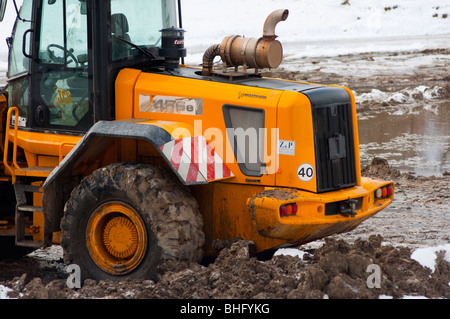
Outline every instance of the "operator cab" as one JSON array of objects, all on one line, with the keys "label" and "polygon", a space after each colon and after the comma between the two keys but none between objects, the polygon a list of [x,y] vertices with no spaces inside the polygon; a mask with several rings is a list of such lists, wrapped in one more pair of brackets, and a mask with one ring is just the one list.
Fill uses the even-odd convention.
[{"label": "operator cab", "polygon": [[[92,1],[82,0],[24,0],[20,11],[12,0],[18,14],[11,38],[7,39],[9,50],[9,69],[8,73],[9,95],[8,104],[19,108],[19,125],[22,129],[34,131],[84,133],[98,120],[114,120],[114,83],[119,70],[128,67],[143,67],[164,65],[164,61],[158,54],[158,49],[161,45],[161,29],[177,26],[177,5],[175,0],[99,0]],[[5,9],[6,0],[0,0],[0,9]]]}]

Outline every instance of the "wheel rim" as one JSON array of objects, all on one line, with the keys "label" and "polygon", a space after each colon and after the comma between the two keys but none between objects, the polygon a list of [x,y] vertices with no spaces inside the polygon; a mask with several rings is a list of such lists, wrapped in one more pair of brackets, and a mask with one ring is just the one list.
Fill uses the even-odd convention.
[{"label": "wheel rim", "polygon": [[107,272],[114,275],[122,275],[130,272],[137,268],[144,256],[147,247],[147,237],[145,227],[143,221],[135,210],[126,204],[118,202],[114,202],[104,204],[97,208],[89,219],[86,231],[86,244],[92,259],[98,267]]}]

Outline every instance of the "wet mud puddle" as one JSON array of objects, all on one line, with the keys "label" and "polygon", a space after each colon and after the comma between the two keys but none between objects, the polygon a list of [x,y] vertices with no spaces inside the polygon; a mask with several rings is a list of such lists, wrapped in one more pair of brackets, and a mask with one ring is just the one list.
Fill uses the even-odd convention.
[{"label": "wet mud puddle", "polygon": [[432,176],[441,177],[446,172],[450,172],[450,103],[446,102],[438,106],[405,108],[385,112],[373,111],[359,112],[358,116],[361,162],[362,167],[369,164],[374,157],[381,157],[387,159],[391,168],[395,168],[403,172],[412,172],[420,176]]}]

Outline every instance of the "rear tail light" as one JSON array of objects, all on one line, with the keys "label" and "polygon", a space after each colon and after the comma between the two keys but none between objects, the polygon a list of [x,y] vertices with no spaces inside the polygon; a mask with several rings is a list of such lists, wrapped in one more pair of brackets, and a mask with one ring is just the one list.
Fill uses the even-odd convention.
[{"label": "rear tail light", "polygon": [[388,186],[387,189],[387,195],[390,196],[393,194],[393,190],[391,186]]},{"label": "rear tail light", "polygon": [[280,216],[282,217],[286,217],[287,215],[287,209],[286,205],[284,205],[280,207]]},{"label": "rear tail light", "polygon": [[286,217],[296,215],[298,211],[298,207],[296,203],[291,203],[293,204],[288,204],[280,206],[280,216],[282,217]]},{"label": "rear tail light", "polygon": [[296,215],[298,211],[298,207],[297,204],[292,204],[292,214],[295,215]]},{"label": "rear tail light", "polygon": [[393,189],[391,185],[390,185],[379,188],[375,192],[375,198],[377,199],[389,197],[393,194]]}]

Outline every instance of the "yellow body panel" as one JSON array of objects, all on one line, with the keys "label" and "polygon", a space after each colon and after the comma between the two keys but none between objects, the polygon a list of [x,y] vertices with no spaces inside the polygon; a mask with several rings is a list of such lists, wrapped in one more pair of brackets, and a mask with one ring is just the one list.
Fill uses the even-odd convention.
[{"label": "yellow body panel", "polygon": [[[44,213],[42,212],[34,212],[33,215],[33,240],[38,241],[43,241],[44,218]],[[42,194],[38,193],[34,193],[33,196],[33,205],[36,206],[42,206]],[[31,185],[41,187],[43,184],[43,182],[35,182]]]},{"label": "yellow body panel", "polygon": [[[44,164],[40,166],[55,166],[59,163],[56,162],[61,153],[65,156],[69,153],[72,148],[80,141],[81,137],[80,136],[60,135],[18,130],[17,145],[26,152],[27,158],[28,166],[39,166],[39,164]],[[14,132],[10,129],[10,140],[13,140],[14,136]],[[49,161],[50,156],[56,157]],[[42,156],[48,156],[46,159]],[[39,159],[40,163],[37,163]]]},{"label": "yellow body panel", "polygon": [[133,108],[130,106],[130,102],[134,104],[134,89],[137,79],[141,73],[141,70],[129,69],[123,69],[119,74],[117,78],[115,88],[116,92],[120,92],[120,94],[116,94],[116,119],[121,120],[134,118]]},{"label": "yellow body panel", "polygon": [[253,185],[238,185],[220,182],[216,182],[208,185],[196,186],[191,187],[192,192],[199,203],[201,212],[204,220],[205,244],[205,253],[213,255],[217,253],[213,247],[214,240],[230,240],[237,238],[255,242],[257,250],[261,251],[284,244],[287,241],[261,236],[257,231],[253,220],[247,205],[247,201],[252,197],[264,190],[264,187]]},{"label": "yellow body panel", "polygon": [[[226,133],[226,127],[223,116],[223,108],[225,104],[264,109],[265,115],[265,126],[267,134],[266,139],[276,141],[276,137],[271,130],[276,128],[277,105],[282,93],[281,91],[220,83],[155,74],[142,73],[139,77],[135,87],[135,93],[133,101],[134,117],[141,119],[150,119],[164,121],[183,122],[192,126],[196,134],[201,134],[216,152],[220,156],[235,175],[229,182],[238,183],[255,183],[241,173]],[[150,99],[155,96],[186,97],[196,99],[201,99],[203,107],[201,115],[194,115],[176,114],[164,112],[153,112],[143,111],[142,99]],[[265,153],[265,160],[271,164],[272,173],[257,178],[260,185],[274,185],[276,168],[277,164],[274,160],[276,149]],[[185,137],[182,129],[172,133],[176,139],[180,136]],[[120,83],[115,87],[121,87]]]},{"label": "yellow body panel", "polygon": [[[298,185],[300,182],[297,176],[297,169],[301,164],[308,163],[312,165],[316,171],[315,158],[312,114],[308,98],[304,95],[299,94],[295,92],[284,92],[278,107],[279,140],[290,141],[295,141],[296,145],[295,150],[295,156],[279,154],[279,165],[280,169],[276,177],[276,185],[282,187],[297,187],[301,186],[303,190],[316,191],[316,178]],[[297,119],[302,119],[299,123]]]}]

